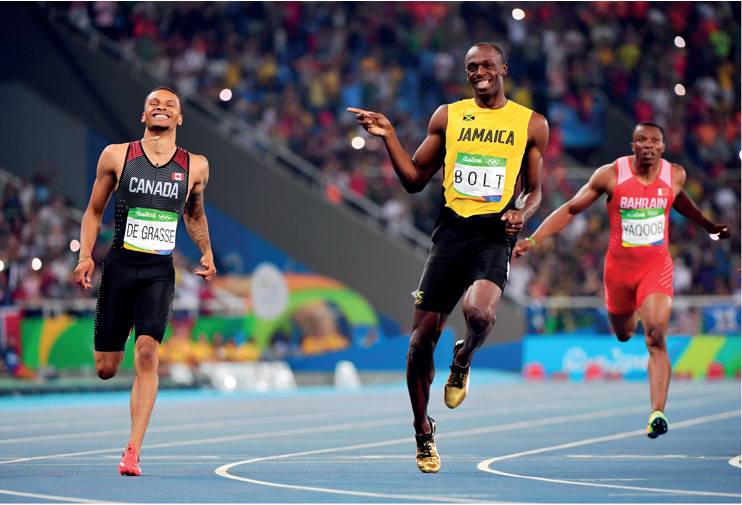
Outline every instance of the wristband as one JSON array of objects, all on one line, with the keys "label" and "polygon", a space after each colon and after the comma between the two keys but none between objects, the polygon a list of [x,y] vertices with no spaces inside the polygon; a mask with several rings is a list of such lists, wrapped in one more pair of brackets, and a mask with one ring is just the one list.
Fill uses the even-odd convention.
[{"label": "wristband", "polygon": [[535,246],[537,243],[532,237],[527,237],[525,240],[531,241]]},{"label": "wristband", "polygon": [[92,255],[89,255],[79,259],[77,262],[78,264],[88,259],[92,258]]}]

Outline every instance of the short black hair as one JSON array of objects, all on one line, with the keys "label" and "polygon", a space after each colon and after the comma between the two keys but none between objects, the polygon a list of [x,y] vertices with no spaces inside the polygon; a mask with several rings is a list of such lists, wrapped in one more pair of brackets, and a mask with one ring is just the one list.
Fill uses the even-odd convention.
[{"label": "short black hair", "polygon": [[475,44],[471,47],[481,47],[486,46],[490,47],[496,51],[499,55],[500,56],[503,63],[505,62],[504,54],[501,48],[495,44],[491,42],[480,42]]},{"label": "short black hair", "polygon": [[146,108],[148,99],[151,94],[155,92],[160,90],[164,90],[170,92],[174,94],[178,100],[178,102],[180,109],[181,114],[182,112],[182,103],[181,99],[175,90],[170,87],[166,86],[159,86],[150,91],[145,98],[144,106],[146,110]]},{"label": "short black hair", "polygon": [[665,133],[663,128],[659,125],[655,123],[646,121],[640,123],[636,125],[635,129],[641,126],[645,126],[654,127],[658,128],[661,131],[662,135],[662,140],[664,144],[665,140]]}]

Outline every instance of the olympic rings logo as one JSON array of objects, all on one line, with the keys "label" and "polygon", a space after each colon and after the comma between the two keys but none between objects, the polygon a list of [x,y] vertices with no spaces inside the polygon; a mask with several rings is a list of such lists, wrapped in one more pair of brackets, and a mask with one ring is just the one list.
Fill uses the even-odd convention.
[{"label": "olympic rings logo", "polygon": [[488,165],[493,166],[499,165],[500,161],[499,159],[491,158],[485,158],[485,161]]}]

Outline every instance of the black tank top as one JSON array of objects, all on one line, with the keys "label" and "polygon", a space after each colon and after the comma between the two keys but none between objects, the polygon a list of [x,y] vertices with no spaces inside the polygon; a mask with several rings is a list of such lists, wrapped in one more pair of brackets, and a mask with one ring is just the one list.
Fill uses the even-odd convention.
[{"label": "black tank top", "polygon": [[178,222],[183,214],[187,198],[190,155],[187,151],[178,148],[169,162],[157,168],[147,157],[142,148],[140,140],[129,144],[126,159],[119,184],[115,194],[115,231],[113,243],[108,255],[120,260],[135,263],[171,262]]}]

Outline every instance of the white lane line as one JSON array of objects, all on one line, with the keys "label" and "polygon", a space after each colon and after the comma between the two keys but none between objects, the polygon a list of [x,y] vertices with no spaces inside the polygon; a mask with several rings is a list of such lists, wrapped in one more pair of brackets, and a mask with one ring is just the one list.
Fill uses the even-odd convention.
[{"label": "white lane line", "polygon": [[729,460],[728,462],[730,465],[742,468],[742,464],[741,459],[742,461],[742,456],[738,456]]},{"label": "white lane line", "polygon": [[[189,430],[192,426],[194,429],[243,425],[243,423],[257,424],[255,423],[280,421],[289,418],[297,421],[312,420],[316,418],[310,416],[322,416],[315,419],[323,419],[328,417],[347,417],[349,410],[352,415],[367,415],[359,412],[359,409],[346,404],[341,408],[335,410],[329,410],[326,408],[318,411],[315,405],[314,409],[301,410],[293,408],[287,413],[276,411],[270,413],[270,416],[235,417],[233,419],[209,420],[193,414],[169,414],[167,416],[171,420],[173,417],[177,417],[180,421],[195,420],[197,421],[188,425],[154,426],[158,418],[153,418],[151,427],[148,429],[148,433],[164,431],[168,432],[173,429]],[[110,423],[110,416],[76,421],[57,421],[52,423],[23,424],[24,425],[0,426],[0,431],[25,431],[26,430],[50,429],[50,428],[82,427],[82,426],[99,425],[104,419]],[[85,432],[79,434],[44,435],[35,437],[0,439],[0,443],[28,442],[33,440],[53,440],[64,436],[65,438],[90,437],[90,436],[107,436],[112,434],[125,434],[129,432],[129,429],[100,431],[100,432]],[[578,398],[583,401],[592,397],[605,398],[603,393],[595,393],[590,395],[576,395],[576,394],[564,395],[564,398],[549,397],[550,402],[556,403],[558,400],[574,400]],[[385,413],[386,411],[376,409],[361,410],[360,412]],[[625,393],[619,396],[619,398],[635,398],[635,394]],[[393,411],[408,410],[408,404],[403,405]],[[130,422],[123,417],[113,422]],[[541,399],[532,403],[534,405],[544,403]],[[164,417],[164,414],[158,413],[157,417]],[[517,395],[507,395],[507,399]],[[504,400],[505,395],[497,400]]]},{"label": "white lane line", "polygon": [[[383,495],[378,493],[370,494],[353,491],[275,483],[242,477],[232,475],[228,472],[231,468],[256,462],[327,453],[393,445],[414,442],[414,437],[405,438],[373,443],[316,450],[266,457],[254,458],[221,466],[215,470],[216,474],[226,478],[242,481],[254,484],[291,489],[357,496],[415,499],[425,501],[432,497],[418,497],[402,495]],[[465,430],[437,435],[437,439],[450,438],[521,429],[558,424],[583,421],[647,411],[645,405],[632,408],[613,409],[596,412],[513,423],[471,430]],[[705,403],[711,398],[699,398],[690,400],[674,402],[673,408],[697,406],[698,402]],[[672,427],[677,427],[682,423],[675,423]],[[643,429],[637,431],[643,434]]]},{"label": "white lane line", "polygon": [[[348,423],[310,428],[255,433],[166,443],[143,445],[141,449],[149,449],[186,446],[237,441],[251,439],[275,437],[372,427],[409,423],[409,417],[366,422],[362,423]],[[441,414],[437,416],[439,420],[452,419],[461,419],[467,417],[478,417],[483,412],[517,413],[550,410],[550,403],[539,405],[514,406],[496,409],[486,409],[482,411],[475,411]],[[642,405],[633,407],[626,407],[593,413],[581,414],[574,416],[563,416],[557,419],[568,419],[560,422],[580,421],[633,413],[644,412],[647,408]],[[124,452],[120,446],[116,448],[41,456],[19,458],[0,461],[0,465],[36,460],[51,459],[98,454]],[[501,431],[503,426],[521,426],[530,427],[537,426],[540,421],[516,423],[512,425],[504,425],[458,432],[461,435],[449,434],[436,435],[438,439],[454,436],[464,436]],[[680,408],[697,406],[715,402],[720,397],[729,395],[716,395],[669,402],[672,408]],[[569,405],[562,402],[554,402],[564,407]]]},{"label": "white lane line", "polygon": [[[143,445],[142,449],[164,448],[237,441],[242,440],[327,432],[368,427],[375,427],[409,423],[409,417],[404,417],[372,421],[348,423],[326,426],[255,433],[176,442]],[[514,406],[476,411],[463,412],[458,414],[447,413],[436,416],[441,420],[451,418],[480,417],[501,414],[519,413],[549,410],[553,407],[564,408],[572,405],[559,402],[552,404],[547,404],[519,406]],[[0,461],[0,465],[43,459],[51,459],[117,452],[123,452],[122,448],[118,448],[68,453],[53,455],[19,458]]]},{"label": "white lane line", "polygon": [[254,458],[221,466],[215,470],[216,474],[226,478],[265,486],[310,491],[323,492],[333,494],[379,498],[405,499],[425,501],[467,503],[471,502],[478,503],[502,503],[504,502],[481,501],[447,497],[420,495],[388,494],[384,493],[373,493],[357,491],[348,491],[326,488],[304,486],[266,482],[232,475],[227,471],[236,466],[262,461],[274,460],[302,456],[360,449],[372,448],[414,442],[414,436],[379,442],[301,452],[266,457]]},{"label": "white lane line", "polygon": [[4,490],[0,490],[0,494],[40,499],[54,501],[58,501],[78,503],[122,503],[120,502],[114,502],[80,498],[74,498],[59,496],[39,494],[19,492]]},{"label": "white lane line", "polygon": [[[252,424],[267,424],[282,422],[302,422],[306,421],[355,417],[363,417],[371,415],[406,412],[410,407],[400,407],[385,409],[346,409],[342,411],[324,411],[290,416],[284,415],[235,419],[227,421],[213,421],[176,425],[149,427],[148,433],[183,431],[236,426],[244,426]],[[539,403],[473,410],[455,415],[457,419],[526,412],[554,409],[568,409],[578,405],[574,402],[557,401],[548,403]],[[62,440],[126,434],[130,433],[130,429],[126,429],[54,435],[46,435],[7,439],[0,439],[0,444],[20,443],[49,440]],[[433,414],[441,420],[453,415],[447,410],[444,414]]]},{"label": "white lane line", "polygon": [[[322,411],[291,416],[281,415],[235,419],[224,421],[213,421],[164,426],[153,426],[148,429],[148,433],[172,433],[170,432],[219,428],[235,426],[245,426],[253,424],[267,424],[293,421],[298,422],[338,418],[359,417],[377,414],[400,412],[402,407],[386,409],[367,409],[363,410],[351,409],[335,412]],[[0,444],[7,444],[43,441],[60,441],[74,439],[109,436],[129,434],[130,428],[125,429],[51,435],[44,435],[5,439],[0,439]],[[563,409],[568,409],[578,405],[574,402],[557,401],[545,404],[540,402],[533,404],[496,408],[474,410],[461,413],[454,416],[458,419],[481,416],[542,410],[544,405],[553,406]],[[451,413],[448,412],[434,415],[442,420],[450,417]],[[711,400],[727,395],[721,394],[705,398]],[[584,396],[581,401],[585,400]]]},{"label": "white lane line", "polygon": [[[377,414],[401,413],[402,407],[390,409],[368,409],[360,411],[355,409],[341,412],[319,412],[308,414],[255,417],[236,419],[225,421],[213,421],[174,425],[150,427],[146,432],[150,433],[183,431],[262,424],[297,422],[353,417],[362,417]],[[0,444],[22,443],[35,441],[54,440],[63,440],[125,434],[129,434],[131,430],[127,429],[80,433],[76,433],[15,438],[9,439],[0,439]]]},{"label": "white lane line", "polygon": [[699,456],[677,455],[566,455],[565,458],[587,459],[610,460],[643,460],[650,459],[648,460],[665,459],[707,459],[711,460],[718,459],[728,459],[725,457]]},{"label": "white lane line", "polygon": [[[492,458],[481,462],[477,467],[479,470],[504,476],[549,482],[585,486],[611,488],[658,493],[692,495],[701,496],[740,497],[742,494],[679,490],[626,486],[581,482],[570,480],[552,479],[539,477],[520,475],[494,470],[488,467],[493,463],[522,456],[587,445],[600,442],[618,440],[646,434],[645,430],[635,430],[608,436],[600,437],[564,444]],[[728,412],[697,418],[671,424],[670,428],[674,430],[706,423],[728,419],[740,416],[742,411],[736,410]]]}]

